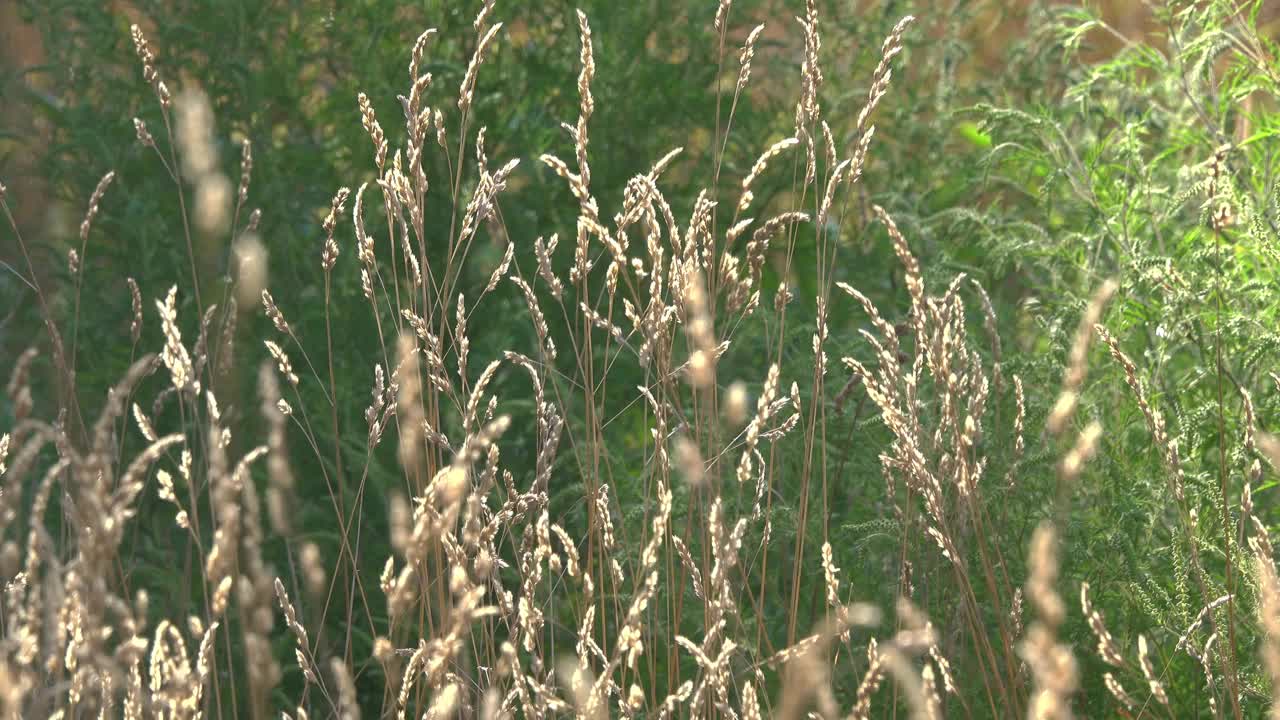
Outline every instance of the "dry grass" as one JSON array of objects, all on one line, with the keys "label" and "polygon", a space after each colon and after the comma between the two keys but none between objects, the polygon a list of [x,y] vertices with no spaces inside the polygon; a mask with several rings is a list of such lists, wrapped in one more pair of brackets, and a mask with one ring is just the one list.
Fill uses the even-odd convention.
[{"label": "dry grass", "polygon": [[[820,22],[813,2],[800,20],[805,48],[793,129],[761,153],[732,198],[719,188],[720,157],[687,222],[679,223],[661,186],[678,148],[629,183],[620,207],[605,211],[593,194],[589,151],[595,75],[590,21],[580,12],[579,115],[565,126],[568,160],[545,154],[540,161],[567,184],[578,207],[569,272],[558,274],[559,235],[511,243],[487,285],[468,298],[461,270],[482,231],[505,237],[499,200],[518,161],[489,159],[470,110],[485,55],[503,37],[489,2],[475,19],[476,46],[454,103],[442,101],[418,66],[430,51],[430,30],[412,47],[402,148],[395,148],[363,93],[357,109],[372,142],[377,181],[336,191],[313,259],[324,288],[325,337],[305,337],[289,321],[290,299],[273,297],[249,199],[254,155],[246,142],[237,187],[217,167],[209,147],[216,131],[207,100],[191,89],[171,96],[141,29],[132,28],[142,70],[164,112],[163,144],[139,121],[138,137],[179,190],[193,276],[154,298],[165,345],[136,361],[90,425],[75,397],[75,329],[57,328],[42,301],[49,336],[15,365],[8,390],[18,422],[0,440],[0,576],[5,584],[0,645],[0,713],[5,717],[393,717],[765,717],[847,716],[1070,717],[1081,670],[1060,631],[1069,610],[1058,584],[1058,512],[1102,434],[1093,422],[1060,448],[1058,501],[1029,542],[1026,578],[1015,577],[1023,549],[992,542],[1005,520],[988,513],[985,433],[1011,433],[1010,485],[1025,447],[1022,379],[1006,378],[991,299],[960,275],[939,294],[929,293],[910,242],[883,208],[874,207],[904,271],[911,306],[897,326],[864,293],[836,279],[840,256],[831,226],[857,221],[851,208],[909,17],[886,39],[850,147],[837,147],[820,108]],[[781,441],[800,455],[799,527],[829,515],[827,415],[855,389],[868,395],[892,437],[881,456],[889,511],[901,527],[892,627],[841,578],[825,521],[816,545],[801,531],[787,569],[768,566]],[[155,621],[145,592],[130,589],[126,535],[141,495],[155,491],[200,560],[188,616]],[[1184,499],[1179,453],[1129,360],[1100,323],[1111,285],[1104,286],[1082,318],[1046,443],[1072,429],[1095,330],[1123,368],[1170,473],[1171,491]],[[610,384],[624,366],[646,380],[623,394],[646,410],[644,534],[625,538],[603,431],[621,396]],[[1105,684],[1125,711],[1167,717],[1167,698],[1148,638],[1122,649],[1090,602],[1086,585],[1079,595],[1101,659],[1115,667]],[[359,276],[368,309],[380,339],[361,378],[335,376],[330,283],[338,275]],[[506,278],[526,302],[535,340],[480,368],[470,366],[468,329]],[[340,551],[328,559],[293,526],[294,452],[314,453],[324,474]],[[1270,676],[1280,676],[1280,600],[1270,541],[1255,518],[1249,532]],[[259,341],[266,348],[257,383],[265,435],[252,438],[221,407],[233,369]],[[830,308],[847,294],[871,320],[861,334],[875,361],[839,358],[852,377],[828,363]],[[764,298],[764,266],[788,278],[800,226],[816,218],[818,296],[802,297],[785,284]],[[811,376],[782,377],[783,338],[793,303],[815,307]],[[1227,706],[1240,713],[1234,657],[1211,651],[1219,621],[1194,541],[1189,543],[1211,635],[1200,658],[1207,678],[1227,677]],[[223,238],[236,257],[233,291],[215,299],[196,273],[196,240]],[[375,588],[361,582],[362,519],[387,507],[393,551]],[[765,378],[723,377],[720,360],[749,325],[767,328]],[[564,471],[582,479],[586,523],[577,533],[549,514],[549,485]],[[723,61],[741,64],[718,137],[729,135],[760,28],[740,50],[722,47],[734,14],[725,0],[716,16]],[[390,499],[367,496],[372,457],[389,432],[395,436],[403,488]],[[957,600],[950,617],[925,618],[912,568],[938,566]],[[35,414],[28,368],[38,353],[51,353],[59,395],[46,420]],[[95,213],[110,200],[108,172],[90,201],[72,264],[78,304]],[[363,431],[344,426],[335,398],[374,379]],[[802,576],[822,574],[826,621],[800,628]],[[533,438],[532,473],[518,475],[502,463],[501,441],[516,432]],[[752,191],[760,177],[792,175],[791,207],[760,207]],[[276,332],[245,344],[242,318],[260,302]],[[447,238],[425,224],[425,203],[447,199],[453,211]],[[772,647],[761,608],[781,609],[788,619],[786,643]],[[534,424],[518,427],[503,408],[513,393],[532,401]],[[288,567],[271,568],[262,548],[270,533],[288,548]],[[133,280],[132,346],[140,342],[144,293]],[[1016,418],[993,428],[993,398],[1016,401]],[[452,176],[428,179],[425,154],[444,153]],[[358,432],[367,438],[362,453],[322,442]],[[280,707],[282,676],[301,674],[301,691]],[[835,672],[855,672],[856,695],[837,696]],[[375,636],[371,658],[353,652],[355,630]],[[447,242],[447,265],[427,263],[427,244]],[[364,217],[381,209],[385,238],[368,234]],[[126,433],[146,440],[141,453],[120,457]],[[354,253],[342,231],[350,198]],[[676,508],[674,484],[685,483],[688,507]],[[266,484],[253,482],[254,463],[265,464]],[[765,580],[789,569],[780,592]],[[1035,616],[1023,626],[1023,591]],[[970,306],[985,320],[970,328]]]}]

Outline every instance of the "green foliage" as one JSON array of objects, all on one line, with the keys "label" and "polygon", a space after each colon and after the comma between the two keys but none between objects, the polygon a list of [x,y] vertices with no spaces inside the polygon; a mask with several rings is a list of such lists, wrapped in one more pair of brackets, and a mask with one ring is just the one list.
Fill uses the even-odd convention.
[{"label": "green foliage", "polygon": [[[978,104],[968,114],[991,139],[988,218],[1016,214],[1038,228],[1036,259],[1024,265],[1037,289],[1033,310],[1041,327],[1057,328],[1057,347],[1090,293],[1107,277],[1118,278],[1121,293],[1102,323],[1116,335],[1168,424],[1187,476],[1186,511],[1197,519],[1189,534],[1205,556],[1208,596],[1226,594],[1227,553],[1231,556],[1236,597],[1231,619],[1222,607],[1215,616],[1225,637],[1227,623],[1235,623],[1242,659],[1255,654],[1253,572],[1241,525],[1250,522],[1242,499],[1251,485],[1255,512],[1270,528],[1277,520],[1268,482],[1260,482],[1253,444],[1254,428],[1275,427],[1276,389],[1269,374],[1276,365],[1276,194],[1273,148],[1266,143],[1275,121],[1275,81],[1280,71],[1272,40],[1255,24],[1263,3],[1210,2],[1157,5],[1148,37],[1123,37],[1091,11],[1071,7],[1047,17],[1035,42],[1042,56],[1062,55],[1068,62],[1064,86],[1047,90],[1030,106]],[[1209,600],[1191,578],[1182,519],[1169,491],[1170,473],[1117,364],[1097,353],[1084,404],[1108,431],[1103,452],[1077,495],[1070,538],[1080,552],[1072,557],[1073,572],[1091,580],[1112,629],[1129,628],[1120,645],[1131,647],[1135,633],[1178,639]],[[1197,665],[1185,656],[1167,659],[1175,693],[1190,698],[1206,691]],[[1004,233],[981,235],[976,246],[996,257],[1028,254]],[[1078,63],[1073,60],[1099,38],[1118,39],[1120,49],[1100,62]],[[1221,232],[1213,229],[1218,212],[1224,212]],[[1214,157],[1223,148],[1216,181]],[[1223,529],[1224,506],[1232,530]],[[1246,393],[1255,407],[1247,416]]]},{"label": "green foliage", "polygon": [[[1044,517],[1059,523],[1065,550],[1059,587],[1070,609],[1060,633],[1082,663],[1076,713],[1095,718],[1120,712],[1101,677],[1110,670],[1141,703],[1148,697],[1136,655],[1139,634],[1151,641],[1172,705],[1161,716],[1208,716],[1207,696],[1226,714],[1233,682],[1250,717],[1271,694],[1256,658],[1263,643],[1249,515],[1277,524],[1276,483],[1262,469],[1259,432],[1280,425],[1280,176],[1278,168],[1280,49],[1258,24],[1265,3],[1212,0],[1155,6],[1148,36],[1126,37],[1088,8],[1031,6],[1025,38],[1004,44],[996,74],[975,58],[985,39],[974,33],[1001,3],[959,2],[922,19],[929,31],[908,35],[861,180],[824,226],[791,230],[786,258],[772,257],[760,288],[765,306],[783,286],[800,296],[783,318],[721,329],[734,340],[717,369],[722,380],[744,378],[757,394],[774,360],[808,427],[770,447],[769,529],[752,524],[743,537],[741,626],[752,630],[752,655],[768,656],[801,638],[829,614],[818,547],[829,539],[845,597],[891,608],[906,585],[934,624],[955,631],[942,644],[955,663],[976,661],[947,710],[982,718],[996,708],[978,636],[995,644],[1013,627],[1013,593],[1031,573],[1022,551]],[[132,17],[102,4],[60,0],[22,4],[56,62],[29,72],[53,89],[41,94],[10,82],[50,134],[39,172],[55,195],[54,217],[74,217],[106,169],[116,170],[84,260],[87,304],[80,306],[63,258],[78,243],[71,220],[33,229],[39,276],[50,276],[52,315],[93,359],[76,367],[85,417],[94,417],[140,350],[164,345],[150,302],[193,271],[202,296],[180,294],[187,339],[197,337],[196,310],[233,297],[236,249],[187,229],[177,207],[193,193],[156,164],[173,157],[152,90],[140,77],[128,24],[140,20],[173,87],[200,86],[214,107],[217,167],[236,168],[245,140],[255,155],[247,205],[237,205],[237,230],[258,207],[272,293],[299,338],[335,338],[328,355],[293,355],[298,371],[345,381],[305,383],[289,401],[313,417],[289,441],[321,448],[296,460],[298,537],[341,565],[345,532],[333,524],[334,509],[362,508],[354,587],[377,588],[394,531],[388,498],[405,488],[394,442],[373,450],[363,474],[339,458],[365,454],[371,366],[393,370],[398,304],[368,312],[358,274],[320,272],[324,220],[337,187],[377,183],[356,97],[366,93],[394,148],[406,144],[400,121],[409,47],[424,27],[439,29],[421,69],[434,77],[427,103],[450,107],[475,48],[474,9],[451,2],[262,3],[254,0],[132,3]],[[567,277],[579,212],[576,198],[538,158],[545,152],[570,159],[574,141],[559,124],[578,115],[578,6],[593,20],[595,71],[591,189],[606,216],[624,205],[630,182],[673,148],[684,147],[668,197],[675,217],[691,216],[702,181],[720,202],[720,227],[760,150],[792,132],[798,48],[764,36],[753,81],[763,87],[733,103],[737,47],[719,48],[712,3],[559,1],[498,9],[505,39],[484,59],[467,128],[450,127],[450,145],[423,162],[434,192],[426,204],[423,265],[470,301],[481,294],[510,241],[522,249],[558,233],[554,270]],[[984,460],[981,497],[970,502],[948,486],[947,513],[963,540],[956,564],[937,552],[916,494],[884,476],[882,459],[896,440],[860,381],[834,366],[845,356],[874,369],[877,333],[860,304],[833,292],[826,326],[811,301],[842,281],[866,294],[892,326],[908,327],[912,292],[874,205],[887,209],[921,261],[926,292],[942,298],[961,272],[991,293],[993,341],[983,307],[964,282],[960,328],[994,386],[973,451]],[[545,306],[551,339],[565,354],[548,381],[573,438],[550,465],[548,515],[577,538],[596,532],[591,497],[603,478],[616,504],[621,566],[637,568],[654,515],[652,413],[633,390],[659,381],[604,342],[585,350],[576,288],[560,307]],[[1041,432],[1055,407],[1078,323],[1096,289],[1112,277],[1120,289],[1100,321],[1137,366],[1135,378],[1168,425],[1169,443],[1161,445],[1123,370],[1096,337],[1077,417],[1105,428],[1093,463],[1064,490],[1058,463],[1072,443]],[[823,1],[824,115],[838,147],[854,144],[880,46],[903,10],[896,2],[866,12]],[[183,617],[202,594],[197,550],[172,523],[172,507],[146,492],[128,543],[129,583],[151,591],[157,617]],[[521,291],[504,281],[468,325],[473,375],[505,351],[540,345]],[[475,132],[483,127],[489,169],[520,159],[496,215],[456,264],[450,240],[477,186]],[[365,607],[349,594],[315,616],[334,653],[368,659],[389,617],[380,599]],[[693,611],[668,628],[669,615],[654,614],[653,691],[676,692],[667,680],[699,671],[671,638],[705,631]],[[237,429],[237,457],[262,435],[253,372],[229,369],[218,394]],[[814,205],[802,162],[790,157],[756,187],[758,212]],[[522,370],[504,365],[492,383],[515,427],[536,427],[541,416]],[[1128,665],[1110,669],[1091,649],[1098,643],[1074,599],[1085,581]],[[927,430],[947,433],[948,378],[928,376],[912,409]],[[272,324],[254,309],[241,317],[236,367],[253,368]],[[571,648],[586,599],[570,593],[546,611],[553,638]],[[503,442],[503,463],[523,478],[541,467],[539,439],[530,431]],[[1217,631],[1215,679],[1178,643],[1208,603],[1232,594],[1191,637],[1195,652]],[[710,513],[710,495],[678,484],[672,527],[692,529]],[[126,276],[141,286],[147,320],[136,347],[120,353],[132,314]],[[42,328],[34,311],[17,316],[0,352],[15,357]],[[838,653],[835,689],[842,700],[854,697],[866,660]],[[381,708],[384,667],[369,661],[356,679],[362,705]],[[702,606],[692,585],[676,583],[651,599],[654,607]],[[829,332],[830,377],[812,382],[814,333]],[[303,691],[302,671],[290,667],[272,702],[284,708]],[[735,3],[733,27],[770,14],[769,2]],[[694,558],[710,558],[712,539],[699,527],[685,539]],[[21,281],[0,278],[4,303],[33,302]],[[630,586],[599,588],[617,612],[636,600]],[[750,493],[726,493],[729,517],[751,515]],[[365,212],[371,237],[396,236],[372,204]],[[272,537],[265,552],[284,568],[297,549]],[[583,383],[574,362],[609,369],[607,383]],[[185,409],[157,402],[156,423],[184,421]],[[135,116],[153,130],[159,154],[135,140]],[[904,358],[928,351],[926,341],[901,330]],[[357,254],[347,222],[337,234],[344,262]],[[710,409],[676,398],[682,416],[715,418]],[[1015,709],[1026,698],[1026,676],[1007,680]],[[930,447],[929,464],[947,468],[950,448]],[[522,251],[514,268],[531,280],[539,270]],[[459,428],[462,413],[444,408],[440,428]],[[1105,38],[1120,46],[1099,60],[1090,47]],[[275,654],[289,657],[293,640],[277,632]],[[53,369],[41,358],[39,379],[51,393]],[[1012,432],[1018,402],[1025,404],[1024,434]],[[387,292],[411,292],[394,268]],[[953,564],[968,567],[974,580],[957,581]],[[1179,473],[1186,497],[1172,497]],[[619,612],[599,626],[620,627]]]}]

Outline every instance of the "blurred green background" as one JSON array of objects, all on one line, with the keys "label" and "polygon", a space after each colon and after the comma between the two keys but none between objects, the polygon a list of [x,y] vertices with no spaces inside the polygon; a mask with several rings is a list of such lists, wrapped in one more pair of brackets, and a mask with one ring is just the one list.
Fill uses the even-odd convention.
[{"label": "blurred green background", "polygon": [[[890,209],[920,256],[931,288],[964,271],[990,290],[1006,349],[1006,372],[1022,375],[1028,387],[1029,436],[1037,435],[1058,387],[1064,352],[1085,299],[1104,277],[1119,275],[1124,290],[1110,318],[1134,355],[1150,365],[1192,462],[1214,456],[1213,411],[1207,403],[1204,301],[1222,269],[1207,253],[1186,172],[1227,138],[1242,146],[1240,191],[1258,212],[1227,270],[1234,300],[1227,326],[1241,384],[1253,383],[1260,419],[1278,416],[1280,396],[1265,384],[1280,345],[1275,326],[1274,52],[1252,70],[1237,57],[1195,50],[1213,28],[1246,21],[1268,39],[1280,24],[1280,3],[1241,4],[1241,16],[1205,11],[1203,35],[1184,29],[1183,3],[1093,2],[1106,31],[1071,6],[1034,2],[821,1],[825,106],[839,140],[848,140],[886,34],[904,13],[919,16],[883,107],[853,220],[837,230],[845,257],[838,276],[889,308],[906,296],[885,231],[869,221],[872,202]],[[199,86],[212,100],[222,170],[237,178],[241,138],[253,142],[255,161],[247,208],[263,211],[259,232],[270,256],[269,287],[302,337],[323,338],[320,224],[335,190],[373,179],[372,148],[359,123],[356,94],[367,93],[389,132],[395,133],[412,40],[427,26],[441,31],[425,62],[444,98],[457,88],[476,40],[470,25],[479,3],[384,0],[350,2],[222,0],[135,1],[0,0],[0,178],[58,318],[73,317],[66,263],[88,196],[104,171],[116,170],[84,262],[92,301],[79,312],[81,397],[90,415],[129,363],[130,276],[141,286],[146,317],[141,348],[161,347],[151,301],[190,276],[173,184],[134,138],[134,116],[156,128],[161,120],[128,38],[130,22],[142,24],[172,87]],[[717,87],[731,87],[737,56],[721,77],[712,22],[716,3],[673,0],[498,3],[494,19],[507,24],[476,88],[475,126],[486,126],[490,164],[523,160],[500,204],[506,230],[519,247],[573,223],[578,208],[563,183],[535,161],[543,151],[566,155],[570,145],[558,122],[576,117],[578,45],[574,8],[592,18],[597,69],[592,137],[593,187],[604,208],[618,207],[627,180],[676,146],[687,150],[669,176],[676,217],[686,217],[714,157]],[[1115,370],[1101,363],[1090,399],[1115,431],[1073,508],[1067,574],[1103,589],[1098,600],[1125,639],[1156,626],[1172,633],[1191,613],[1177,550],[1162,526],[1163,489],[1157,458]],[[897,546],[876,461],[886,435],[869,411],[853,403],[831,422],[843,441],[830,457],[837,478],[829,521],[843,539],[837,562],[865,599],[889,606],[887,555]],[[766,22],[747,100],[737,111],[722,183],[736,183],[763,148],[791,132],[799,63],[798,1],[737,0],[730,21],[734,49],[755,23]],[[375,337],[353,272],[336,272],[334,293],[337,377],[362,379],[337,400],[349,437],[318,438],[360,451]],[[4,225],[0,243],[0,369],[40,337],[39,320],[14,236]],[[1021,548],[1052,488],[1053,447],[1033,442],[1016,487],[992,487],[989,501],[1013,518],[993,543]],[[148,496],[134,540],[134,582],[158,590],[189,581],[166,560],[177,532]],[[491,308],[512,320],[472,326],[473,368],[509,347],[528,347],[532,336],[523,302],[504,285]],[[252,432],[258,420],[251,372],[241,372],[225,401],[232,426]],[[461,284],[469,296],[483,285],[509,239],[487,231]],[[337,545],[327,502],[309,499],[297,508],[300,528],[330,553]],[[864,321],[847,313],[832,319],[833,355],[868,353],[855,334]],[[745,337],[723,367],[726,376],[762,379],[766,367]],[[217,295],[228,269],[228,247],[216,243],[200,250],[200,273]],[[241,332],[244,369],[257,366],[268,324],[254,308]],[[792,283],[811,298],[813,242],[802,233]],[[1087,663],[1085,713],[1101,717],[1107,706],[1095,658]],[[375,463],[370,494],[376,497],[397,481],[393,450]],[[1175,693],[1198,693],[1198,669],[1183,658],[1170,676]],[[1189,97],[1216,76],[1228,89],[1207,115]],[[322,497],[314,459],[298,461],[302,498]],[[813,331],[812,309],[800,309],[787,341],[805,349]],[[820,574],[808,582],[802,628],[822,615]],[[616,445],[621,467],[645,428],[618,423]],[[552,504],[571,525],[581,488],[569,482]],[[773,528],[780,544],[803,532],[784,503]],[[757,190],[761,206],[783,205],[790,186],[780,179]],[[372,587],[388,548],[373,539],[366,581]],[[369,538],[387,537],[381,508],[364,521]],[[1212,506],[1212,475],[1201,468],[1192,479]],[[779,607],[765,621],[776,643],[787,621]],[[447,225],[451,208],[441,199],[426,223]],[[1068,630],[1088,648],[1088,627],[1076,616]],[[503,449],[518,463],[534,449],[517,446]],[[348,222],[339,231],[344,253],[353,253]],[[1260,506],[1272,510],[1270,485],[1258,489]],[[804,374],[798,352],[782,376]],[[1007,391],[995,417],[1011,417]]]}]

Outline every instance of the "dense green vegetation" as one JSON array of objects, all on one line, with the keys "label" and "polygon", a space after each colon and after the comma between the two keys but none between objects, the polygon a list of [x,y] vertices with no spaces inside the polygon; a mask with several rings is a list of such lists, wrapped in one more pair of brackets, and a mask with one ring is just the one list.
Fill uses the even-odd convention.
[{"label": "dense green vegetation", "polygon": [[24,119],[0,135],[0,305],[0,367],[15,370],[0,409],[0,712],[3,716],[364,717],[469,715],[938,717],[1262,717],[1280,704],[1280,589],[1272,559],[1280,417],[1280,113],[1280,57],[1275,14],[1263,1],[1148,2],[1142,28],[1115,28],[1089,7],[957,0],[944,6],[811,0],[352,3],[148,0],[121,6],[59,0],[18,3],[49,57],[48,66],[6,69],[0,92]]}]

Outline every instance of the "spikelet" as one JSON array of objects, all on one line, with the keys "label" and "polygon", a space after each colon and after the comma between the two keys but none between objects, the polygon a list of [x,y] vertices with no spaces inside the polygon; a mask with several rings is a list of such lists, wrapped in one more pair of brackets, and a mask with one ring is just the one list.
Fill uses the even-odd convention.
[{"label": "spikelet", "polygon": [[1169,480],[1176,499],[1180,501],[1184,498],[1184,472],[1177,443],[1169,436],[1163,416],[1159,410],[1152,405],[1144,385],[1137,376],[1136,364],[1120,349],[1118,341],[1101,325],[1095,325],[1094,329],[1102,340],[1108,347],[1112,356],[1124,369],[1126,382],[1134,394],[1158,449],[1162,452],[1166,467],[1170,472]]},{"label": "spikelet", "polygon": [[131,24],[130,30],[137,55],[142,64],[144,80],[151,85],[162,108],[168,108],[171,102],[169,91],[155,67],[155,56],[148,42],[139,25]]},{"label": "spikelet", "polygon": [[265,313],[272,322],[278,331],[286,334],[290,334],[290,327],[279,309],[270,293],[267,289],[263,289],[261,293],[261,298]]},{"label": "spikelet", "polygon": [[136,344],[139,340],[142,328],[143,316],[141,293],[138,285],[132,276],[126,279],[130,290],[131,300],[131,309],[132,313],[130,325],[130,331],[131,341]]},{"label": "spikelet", "polygon": [[243,138],[241,144],[241,169],[239,183],[237,189],[237,207],[242,206],[247,200],[252,175],[253,163],[252,142],[247,138]]},{"label": "spikelet", "polygon": [[739,93],[745,88],[749,81],[751,73],[751,67],[755,51],[755,44],[765,27],[764,23],[755,27],[748,35],[739,56],[739,62],[740,68],[735,88],[735,92]]},{"label": "spikelet", "polygon": [[418,348],[413,335],[402,331],[397,344],[397,366],[396,376],[399,390],[396,405],[396,410],[399,420],[400,435],[398,449],[398,457],[402,468],[412,475],[418,473],[423,460],[422,426],[423,422],[422,395],[418,356]]},{"label": "spikelet", "polygon": [[1079,682],[1077,666],[1069,647],[1058,642],[1056,634],[1065,617],[1065,606],[1054,588],[1058,575],[1057,541],[1056,532],[1050,524],[1042,522],[1033,535],[1029,560],[1030,574],[1026,587],[1028,596],[1038,612],[1037,621],[1030,626],[1020,648],[1021,654],[1031,670],[1034,685],[1028,708],[1028,720],[1055,719],[1067,720],[1072,717],[1069,698]]},{"label": "spikelet", "polygon": [[87,242],[92,224],[98,213],[102,198],[115,177],[114,171],[108,171],[100,180],[90,198],[87,210],[80,226],[79,235],[82,244]]},{"label": "spikelet", "polygon": [[1102,614],[1092,607],[1088,595],[1090,585],[1086,582],[1081,584],[1080,596],[1082,611],[1098,641],[1097,653],[1104,662],[1120,668],[1123,664],[1123,659],[1113,638],[1106,627]]},{"label": "spikelet", "polygon": [[377,119],[376,114],[366,93],[360,92],[357,97],[357,102],[361,117],[362,124],[373,143],[375,150],[375,162],[380,172],[384,170],[388,149],[384,131]]},{"label": "spikelet", "polygon": [[176,284],[170,290],[163,301],[156,300],[156,308],[161,320],[162,329],[165,339],[165,344],[161,359],[170,373],[173,389],[182,392],[189,391],[193,394],[200,393],[200,384],[195,375],[190,356],[182,342],[181,332],[177,324],[176,294],[177,290]]},{"label": "spikelet", "polygon": [[[458,107],[465,116],[469,111],[473,101],[475,85],[480,65],[484,59],[487,51],[503,24],[499,23],[486,29],[480,38],[470,60],[459,89]],[[477,25],[477,32],[482,26]]]},{"label": "spikelet", "polygon": [[737,208],[737,213],[742,214],[747,210],[754,198],[752,188],[754,184],[767,168],[769,161],[775,158],[786,150],[799,144],[800,140],[795,137],[789,137],[775,143],[762,153],[753,165],[749,173],[742,182],[742,191]]},{"label": "spikelet", "polygon": [[1144,677],[1147,681],[1153,697],[1162,704],[1168,706],[1169,699],[1151,661],[1149,645],[1145,635],[1140,634],[1138,638],[1139,662]]},{"label": "spikelet", "polygon": [[349,187],[340,187],[332,200],[331,207],[322,224],[326,237],[322,252],[322,267],[327,272],[332,271],[339,253],[339,249],[334,237],[338,216],[344,212],[345,203],[350,193]]},{"label": "spikelet", "polygon": [[1093,329],[1100,320],[1106,305],[1118,288],[1116,281],[1108,280],[1101,285],[1095,293],[1079,323],[1069,355],[1060,395],[1047,421],[1048,430],[1054,434],[1060,434],[1073,416],[1087,371],[1087,358]]}]

